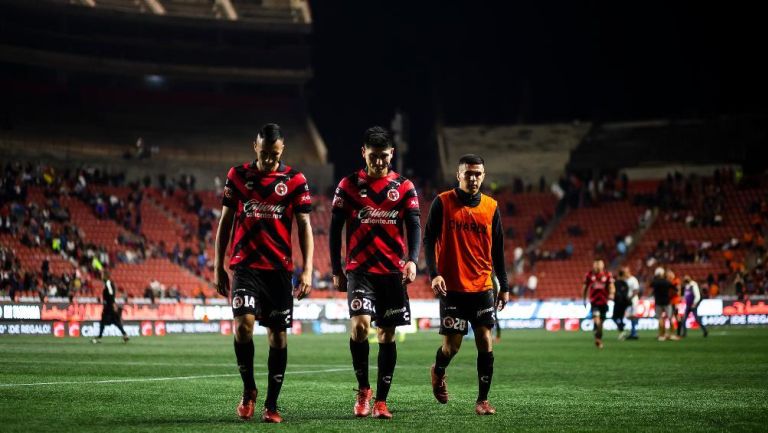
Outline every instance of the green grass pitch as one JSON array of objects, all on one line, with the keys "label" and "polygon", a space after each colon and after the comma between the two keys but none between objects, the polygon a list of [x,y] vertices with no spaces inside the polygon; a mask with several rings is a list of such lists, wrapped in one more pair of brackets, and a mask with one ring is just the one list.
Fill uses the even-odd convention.
[{"label": "green grass pitch", "polygon": [[[178,336],[135,338],[126,346],[113,336],[97,346],[84,339],[10,336],[0,338],[0,432],[158,431],[163,432],[190,431],[208,432],[229,431],[334,432],[421,431],[453,433],[525,431],[598,431],[643,432],[768,431],[768,328],[713,328],[710,337],[705,340],[697,329],[681,342],[656,342],[651,332],[643,332],[639,341],[619,342],[614,331],[606,334],[606,348],[599,352],[592,344],[591,335],[583,332],[507,331],[495,349],[495,372],[490,400],[498,408],[498,415],[481,417],[474,414],[476,392],[475,347],[468,339],[448,370],[449,404],[440,406],[432,397],[428,371],[440,339],[434,331],[410,335],[398,345],[398,364],[388,402],[395,419],[390,421],[353,418],[354,382],[346,335],[306,335],[289,337],[289,365],[279,405],[286,422],[280,425],[265,425],[255,419],[245,423],[236,418],[235,409],[242,387],[235,363],[231,336]],[[256,337],[256,380],[260,388],[259,411],[266,391],[266,337]],[[377,346],[371,345],[371,380],[375,383]]]}]

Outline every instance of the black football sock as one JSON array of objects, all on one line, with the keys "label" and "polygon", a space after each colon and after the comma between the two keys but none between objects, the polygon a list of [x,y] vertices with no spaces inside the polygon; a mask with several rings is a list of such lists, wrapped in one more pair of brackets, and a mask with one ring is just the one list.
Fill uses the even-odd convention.
[{"label": "black football sock", "polygon": [[98,338],[102,338],[103,333],[106,326],[107,326],[107,322],[103,320],[101,321],[100,322],[100,326]]},{"label": "black football sock", "polygon": [[446,356],[443,352],[441,347],[439,347],[436,354],[435,367],[435,372],[438,377],[442,377],[445,375],[446,369],[450,362],[453,356]]},{"label": "black football sock", "polygon": [[483,401],[488,399],[488,393],[490,389],[493,375],[493,371],[494,357],[493,352],[478,352],[477,361],[477,366],[479,390],[477,401]]},{"label": "black football sock", "polygon": [[115,324],[121,333],[124,337],[127,336],[125,331],[122,325],[121,321],[117,321],[113,324]]},{"label": "black football sock", "polygon": [[254,354],[254,346],[253,342],[250,338],[247,342],[238,343],[236,340],[234,343],[235,353],[239,370],[244,387],[244,390],[255,390],[256,386],[254,378],[253,364]]},{"label": "black football sock", "polygon": [[390,343],[379,343],[378,364],[378,370],[376,396],[376,401],[386,401],[391,385],[392,380],[397,358],[396,342],[392,342]]},{"label": "black football sock", "polygon": [[283,382],[287,364],[287,348],[274,348],[270,347],[268,359],[268,370],[269,374],[267,394],[264,406],[273,411],[277,409],[277,401]]},{"label": "black football sock", "polygon": [[352,361],[354,370],[358,383],[358,387],[361,389],[366,388],[370,388],[369,377],[369,344],[367,339],[363,342],[356,342],[350,338],[350,349],[352,356]]}]

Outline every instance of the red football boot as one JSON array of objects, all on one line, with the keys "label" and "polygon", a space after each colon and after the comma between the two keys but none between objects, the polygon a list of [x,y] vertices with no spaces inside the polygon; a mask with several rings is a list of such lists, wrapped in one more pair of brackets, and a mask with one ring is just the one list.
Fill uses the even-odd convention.
[{"label": "red football boot", "polygon": [[366,388],[362,388],[358,390],[354,407],[354,413],[356,417],[366,417],[370,415],[371,409],[370,402],[372,395],[372,391],[370,387]]},{"label": "red football boot", "polygon": [[373,417],[381,419],[392,419],[392,415],[388,409],[385,401],[375,401],[373,409]]},{"label": "red football boot", "polygon": [[439,403],[444,404],[448,402],[448,394],[446,380],[446,374],[441,378],[436,375],[435,370],[435,365],[433,364],[430,371],[431,373],[431,379],[433,394]]},{"label": "red football boot", "polygon": [[479,415],[492,415],[496,413],[496,409],[487,401],[489,400],[484,400],[476,403],[475,411]]},{"label": "red football boot", "polygon": [[262,417],[262,421],[266,423],[281,423],[283,420],[281,416],[277,410],[271,410],[265,407],[263,411]]},{"label": "red football boot", "polygon": [[254,411],[254,403],[257,397],[257,390],[250,390],[248,391],[244,391],[241,402],[237,407],[237,413],[240,418],[244,420],[249,420],[253,417]]}]

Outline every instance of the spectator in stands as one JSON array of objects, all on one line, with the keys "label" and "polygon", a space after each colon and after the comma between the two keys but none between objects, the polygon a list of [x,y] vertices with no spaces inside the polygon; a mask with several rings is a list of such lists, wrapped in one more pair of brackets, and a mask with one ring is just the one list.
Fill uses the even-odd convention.
[{"label": "spectator in stands", "polygon": [[523,255],[524,251],[519,245],[514,249],[513,256],[513,264],[514,272],[517,276],[523,274],[524,270],[524,262],[525,260]]},{"label": "spectator in stands", "polygon": [[535,274],[531,274],[528,279],[527,282],[526,287],[527,291],[530,295],[530,297],[535,298],[536,296],[536,291],[538,284],[538,278]]}]

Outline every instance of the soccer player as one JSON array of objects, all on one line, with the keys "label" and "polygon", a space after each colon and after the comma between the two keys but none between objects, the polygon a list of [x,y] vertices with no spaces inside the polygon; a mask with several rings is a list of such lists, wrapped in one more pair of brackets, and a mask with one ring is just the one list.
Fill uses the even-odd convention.
[{"label": "soccer player", "polygon": [[[674,290],[674,285],[667,279],[664,267],[657,267],[654,272],[654,277],[650,283],[653,293],[655,304],[655,312],[658,322],[658,341],[663,341],[677,338],[671,335],[672,317],[672,307],[670,304],[670,295]],[[666,328],[665,323],[668,318],[670,321],[670,329]]]},{"label": "soccer player", "polygon": [[602,340],[603,332],[603,323],[606,319],[607,310],[608,308],[607,303],[609,299],[613,299],[615,292],[614,280],[610,272],[606,271],[604,261],[599,259],[593,262],[593,269],[586,274],[583,285],[583,300],[585,307],[588,293],[594,327],[594,344],[599,350],[604,347]]},{"label": "soccer player", "polygon": [[123,336],[122,338],[124,343],[128,342],[129,338],[123,328],[121,318],[122,308],[117,305],[115,301],[115,297],[117,293],[117,289],[108,272],[109,271],[102,271],[104,287],[102,294],[102,304],[103,306],[98,337],[91,340],[94,344],[100,343],[105,328],[113,323],[119,330]]},{"label": "soccer player", "polygon": [[[491,332],[495,322],[494,310],[502,310],[509,298],[507,274],[504,265],[504,243],[500,212],[496,201],[480,191],[485,175],[484,160],[479,155],[467,154],[459,159],[457,174],[458,187],[440,194],[432,201],[424,237],[425,256],[432,280],[431,285],[435,294],[439,296],[442,344],[437,350],[435,362],[431,368],[431,379],[434,395],[439,403],[447,404],[448,396],[446,381],[446,370],[451,360],[459,350],[464,336],[468,333],[468,324],[473,327],[477,352],[477,371],[479,390],[474,411],[480,415],[493,415],[497,410],[487,401],[492,379],[494,361]],[[492,279],[494,271],[498,279],[500,287],[498,297],[494,293]]]},{"label": "soccer player", "polygon": [[686,305],[685,312],[679,325],[679,329],[681,329],[681,337],[687,337],[687,326],[686,324],[688,316],[692,313],[695,321],[699,324],[703,332],[704,337],[708,337],[708,331],[705,325],[701,321],[697,312],[698,306],[701,300],[701,295],[699,287],[696,281],[692,279],[689,275],[685,275],[683,279],[684,288],[683,289],[683,297]]},{"label": "soccer player", "polygon": [[[421,233],[419,204],[417,194],[412,182],[390,169],[390,164],[395,150],[391,136],[383,128],[375,126],[365,131],[361,152],[367,167],[342,179],[335,192],[329,241],[334,287],[340,291],[346,291],[351,320],[350,348],[353,366],[358,383],[358,389],[354,411],[356,417],[366,417],[371,413],[370,402],[372,394],[368,374],[369,343],[367,337],[372,320],[376,322],[379,347],[377,385],[373,413],[375,418],[392,419],[386,403],[397,359],[395,336],[395,327],[411,323],[410,308],[406,285],[415,280]],[[346,273],[342,270],[341,255],[342,229],[346,223]],[[403,223],[405,225],[408,244],[407,255],[404,240]]]},{"label": "soccer player", "polygon": [[[244,388],[242,399],[236,410],[240,418],[245,420],[252,419],[257,392],[253,369],[254,347],[252,339],[255,320],[267,329],[269,347],[268,364],[268,387],[261,421],[275,423],[283,422],[277,408],[277,401],[284,378],[287,361],[286,328],[291,327],[294,295],[300,300],[311,291],[313,240],[309,214],[312,200],[306,180],[303,174],[283,163],[281,159],[285,146],[282,131],[277,124],[267,124],[260,130],[254,144],[256,160],[230,169],[225,184],[222,200],[223,207],[215,244],[215,282],[218,293],[224,296],[230,296],[230,279],[224,267],[224,255],[232,237],[232,246],[229,266],[232,271],[231,299],[235,325],[234,349]],[[291,228],[294,215],[296,216],[303,266],[297,287],[293,291],[291,282],[293,269],[291,237]]]},{"label": "soccer player", "polygon": [[640,301],[640,286],[636,277],[631,274],[630,267],[626,266],[622,268],[625,276],[624,279],[628,285],[630,318],[631,327],[630,334],[627,338],[629,340],[636,340],[640,338],[637,336],[638,313]]},{"label": "soccer player", "polygon": [[627,273],[626,268],[621,268],[618,275],[619,278],[615,280],[614,285],[615,289],[613,313],[612,318],[616,324],[619,331],[618,339],[622,340],[626,338],[628,334],[625,330],[625,321],[624,321],[627,309],[630,305],[630,299],[629,286],[627,282]]}]

